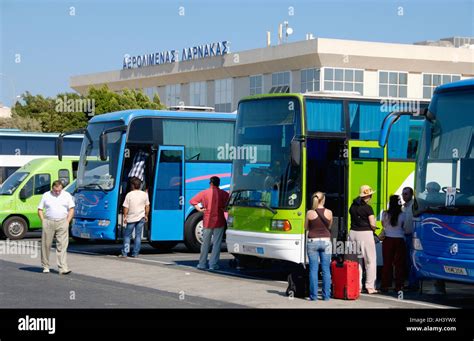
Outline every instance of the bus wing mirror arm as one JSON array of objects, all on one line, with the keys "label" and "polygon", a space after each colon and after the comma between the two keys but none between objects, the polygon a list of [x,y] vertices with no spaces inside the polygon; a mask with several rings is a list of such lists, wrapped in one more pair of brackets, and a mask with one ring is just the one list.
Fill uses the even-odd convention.
[{"label": "bus wing mirror arm", "polygon": [[383,148],[387,144],[391,129],[394,124],[399,120],[401,116],[412,116],[419,115],[418,112],[410,111],[400,111],[398,112],[392,112],[384,118],[384,119],[381,126],[379,137],[379,146]]},{"label": "bus wing mirror arm", "polygon": [[103,162],[107,160],[107,134],[113,132],[126,132],[127,128],[127,126],[126,125],[123,125],[115,127],[102,131],[100,135],[99,142],[99,154],[100,158]]},{"label": "bus wing mirror arm", "polygon": [[63,145],[64,137],[68,135],[79,134],[87,134],[87,130],[84,128],[80,129],[79,129],[62,133],[58,135],[56,142],[56,150],[59,161],[62,161],[63,153]]}]

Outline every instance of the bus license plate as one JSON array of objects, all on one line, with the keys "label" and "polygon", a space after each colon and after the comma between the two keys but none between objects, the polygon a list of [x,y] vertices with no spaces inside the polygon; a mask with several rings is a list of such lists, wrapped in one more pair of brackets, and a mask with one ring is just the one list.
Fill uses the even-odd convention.
[{"label": "bus license plate", "polygon": [[264,248],[262,247],[249,246],[243,245],[243,247],[242,247],[244,252],[252,253],[257,254],[264,254]]},{"label": "bus license plate", "polygon": [[90,239],[90,234],[88,233],[80,233],[80,238],[86,239]]},{"label": "bus license plate", "polygon": [[462,275],[467,276],[467,272],[465,268],[456,267],[448,266],[444,266],[444,271],[447,273],[459,275]]}]

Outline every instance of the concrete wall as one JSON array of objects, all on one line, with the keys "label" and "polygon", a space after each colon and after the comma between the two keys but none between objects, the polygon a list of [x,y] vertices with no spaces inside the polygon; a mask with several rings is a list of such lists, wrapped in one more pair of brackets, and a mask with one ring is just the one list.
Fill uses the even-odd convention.
[{"label": "concrete wall", "polygon": [[234,111],[237,109],[237,105],[240,99],[242,98],[250,95],[250,82],[249,77],[237,77],[239,78],[234,78],[233,82],[234,90],[233,100],[232,107],[232,111]]},{"label": "concrete wall", "polygon": [[423,98],[423,78],[421,73],[408,73],[407,82],[407,97],[410,98]]},{"label": "concrete wall", "polygon": [[378,85],[378,72],[375,70],[365,70],[364,73],[364,80],[363,91],[364,96],[370,96],[377,97],[379,92]]}]

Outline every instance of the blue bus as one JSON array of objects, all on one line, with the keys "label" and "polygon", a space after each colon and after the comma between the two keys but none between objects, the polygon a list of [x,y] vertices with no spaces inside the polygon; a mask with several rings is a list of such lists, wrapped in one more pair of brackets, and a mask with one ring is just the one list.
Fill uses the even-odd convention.
[{"label": "blue bus", "polygon": [[[435,90],[430,105],[424,113],[426,119],[418,152],[415,180],[415,201],[413,207],[414,221],[413,252],[411,256],[419,277],[468,283],[474,283],[474,102],[474,79],[469,79],[439,86]],[[380,144],[383,144],[392,124],[396,122],[398,116],[409,113],[395,113],[386,119],[382,131]]]},{"label": "blue bus", "polygon": [[[117,240],[122,238],[124,230],[122,212],[122,204],[127,192],[131,171],[137,164],[136,156],[140,153],[145,159],[143,171],[144,189],[148,192],[151,204],[150,211],[150,218],[142,237],[150,242],[152,246],[161,249],[170,249],[182,240],[191,251],[199,251],[202,240],[202,214],[189,204],[189,200],[200,191],[208,187],[210,176],[220,176],[222,189],[229,189],[231,173],[231,161],[227,159],[221,148],[234,143],[235,114],[207,112],[139,110],[129,110],[95,116],[83,132],[85,136],[81,151],[75,195],[76,209],[71,231],[73,238],[80,240]],[[66,134],[62,134],[58,139],[58,156],[61,157],[62,140]]]},{"label": "blue bus", "polygon": [[[18,129],[0,129],[0,185],[12,174],[18,169],[33,159],[46,157],[56,155],[56,142],[58,135],[57,133],[26,132]],[[72,135],[65,138],[63,150],[65,155],[70,156],[78,156],[81,148],[83,135]]]}]

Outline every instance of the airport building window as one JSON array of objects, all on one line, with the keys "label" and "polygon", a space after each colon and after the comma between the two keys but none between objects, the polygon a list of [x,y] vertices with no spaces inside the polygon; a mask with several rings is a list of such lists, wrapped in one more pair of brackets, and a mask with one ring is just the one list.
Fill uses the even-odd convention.
[{"label": "airport building window", "polygon": [[175,84],[171,85],[167,85],[166,88],[166,105],[169,106],[177,106],[182,104],[181,101],[181,88],[180,84]]},{"label": "airport building window", "polygon": [[249,77],[250,83],[250,95],[255,95],[264,93],[263,92],[263,76],[261,75],[254,75],[256,76],[251,76]]},{"label": "airport building window", "polygon": [[432,97],[434,89],[438,86],[444,84],[453,82],[461,79],[460,75],[442,74],[423,74],[423,98],[429,99]]},{"label": "airport building window", "polygon": [[232,93],[233,89],[232,84],[232,78],[223,79],[215,80],[215,111],[222,112],[231,112],[232,106]]},{"label": "airport building window", "polygon": [[290,72],[288,71],[284,72],[280,72],[274,73],[272,75],[272,87],[284,86],[288,86],[291,90],[290,77]]},{"label": "airport building window", "polygon": [[329,91],[338,91],[353,92],[357,92],[361,95],[363,95],[363,87],[364,75],[363,70],[356,69],[334,68],[324,68],[324,90]]},{"label": "airport building window", "polygon": [[206,102],[207,96],[207,85],[205,81],[201,81],[203,82],[191,82],[190,85],[190,104],[193,106],[206,106],[207,100]]},{"label": "airport building window", "polygon": [[379,71],[379,97],[390,97],[407,98],[407,79],[408,73],[406,72]]},{"label": "airport building window", "polygon": [[158,92],[157,89],[157,87],[148,87],[143,89],[145,94],[152,100],[153,100],[154,95]]},{"label": "airport building window", "polygon": [[301,92],[305,93],[306,92],[319,91],[320,89],[320,69],[316,69],[315,68],[311,69],[307,69],[301,70]]}]

